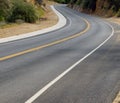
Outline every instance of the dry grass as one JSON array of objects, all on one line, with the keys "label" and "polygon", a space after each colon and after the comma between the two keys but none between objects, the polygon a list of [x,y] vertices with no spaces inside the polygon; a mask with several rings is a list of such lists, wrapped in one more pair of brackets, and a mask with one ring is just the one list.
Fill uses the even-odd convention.
[{"label": "dry grass", "polygon": [[8,25],[4,26],[1,28],[0,29],[0,38],[3,38],[17,35],[21,35],[21,34],[35,31],[40,30],[45,28],[50,27],[54,25],[58,22],[58,18],[55,13],[51,10],[50,5],[53,5],[57,3],[51,1],[45,0],[46,6],[46,10],[45,15],[41,18],[46,18],[44,19],[43,19],[36,23],[37,24],[24,23],[17,25],[19,24]]}]

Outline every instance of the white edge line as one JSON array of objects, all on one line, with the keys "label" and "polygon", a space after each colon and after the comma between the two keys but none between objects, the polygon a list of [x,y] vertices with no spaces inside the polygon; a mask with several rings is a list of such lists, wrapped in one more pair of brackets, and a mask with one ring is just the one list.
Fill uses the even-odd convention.
[{"label": "white edge line", "polygon": [[69,72],[75,67],[79,64],[89,56],[92,54],[98,49],[102,46],[112,37],[114,33],[114,29],[111,25],[107,23],[107,25],[109,25],[111,27],[112,31],[111,35],[102,43],[96,48],[89,53],[81,59],[74,64],[66,70],[53,80],[50,82],[45,86],[41,89],[34,95],[24,103],[32,103],[33,102],[41,95],[54,84]]},{"label": "white edge line", "polygon": [[0,43],[4,43],[8,42],[22,39],[35,36],[45,33],[47,33],[61,28],[65,26],[67,22],[66,18],[59,12],[55,9],[53,5],[51,5],[52,10],[53,10],[58,17],[59,20],[57,24],[51,27],[50,27],[40,30],[28,33],[17,35],[19,36],[13,36],[5,38],[1,38],[0,41]]}]

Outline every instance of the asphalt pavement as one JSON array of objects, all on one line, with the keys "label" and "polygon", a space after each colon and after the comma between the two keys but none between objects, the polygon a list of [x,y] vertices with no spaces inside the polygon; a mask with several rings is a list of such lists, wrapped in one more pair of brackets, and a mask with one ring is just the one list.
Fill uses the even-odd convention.
[{"label": "asphalt pavement", "polygon": [[[0,62],[0,103],[24,103],[36,93],[40,90],[46,85],[66,70],[79,60],[83,58],[93,50],[103,43],[107,38],[109,38],[113,31],[111,27],[107,22],[102,19],[95,17],[90,16],[86,14],[80,13],[69,8],[64,6],[55,6],[56,9],[64,15],[67,19],[67,24],[63,28],[38,36],[28,38],[16,41],[0,44],[0,58],[27,50],[33,48],[54,42],[65,38],[70,37],[83,31],[89,26],[84,20],[84,19],[88,21],[90,25],[89,30],[79,36],[76,37],[44,48],[7,59]],[[120,89],[120,40],[117,39],[120,33],[115,33],[104,45],[99,48],[75,67],[58,81],[49,88],[32,103],[112,103],[115,96]],[[115,31],[119,30],[120,28],[117,24],[111,24]]]}]

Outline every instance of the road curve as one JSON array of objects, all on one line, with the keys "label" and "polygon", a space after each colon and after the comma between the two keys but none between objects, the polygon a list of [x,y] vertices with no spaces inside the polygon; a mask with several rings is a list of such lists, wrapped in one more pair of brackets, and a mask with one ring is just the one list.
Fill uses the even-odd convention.
[{"label": "road curve", "polygon": [[[111,36],[112,30],[110,26],[106,22],[101,19],[77,12],[64,6],[55,6],[56,9],[64,15],[67,19],[67,24],[62,28],[58,30],[51,32],[42,35],[11,42],[2,44],[0,44],[0,58],[10,55],[18,53],[47,44],[64,39],[64,38],[72,36],[83,32],[80,36],[52,45],[48,46],[44,48],[17,56],[12,57],[8,59],[0,61],[0,103],[24,103],[31,97],[46,85],[70,67],[79,60],[81,59],[100,45]],[[116,34],[106,43],[96,51],[83,61],[75,67],[62,78],[53,85],[48,89],[40,96],[33,101],[33,103],[111,103],[115,95],[119,89],[120,72],[119,67],[120,67],[119,60],[120,62],[119,55],[119,49],[120,43],[116,39],[119,34]],[[88,21],[90,26],[89,30],[85,31],[88,26],[84,19]],[[116,27],[115,23],[112,27]]]}]

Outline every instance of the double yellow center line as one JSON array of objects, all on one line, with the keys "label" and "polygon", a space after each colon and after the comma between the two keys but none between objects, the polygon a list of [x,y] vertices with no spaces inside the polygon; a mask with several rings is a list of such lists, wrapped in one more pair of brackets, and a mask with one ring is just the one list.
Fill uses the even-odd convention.
[{"label": "double yellow center line", "polygon": [[0,61],[3,61],[14,57],[22,55],[28,53],[36,51],[44,48],[58,44],[69,40],[75,38],[88,31],[90,27],[90,26],[89,22],[85,19],[82,19],[86,22],[87,26],[86,29],[85,29],[81,32],[78,34],[73,35],[59,40],[53,42],[40,46],[26,50],[16,53],[12,54],[2,57],[0,57]]}]

